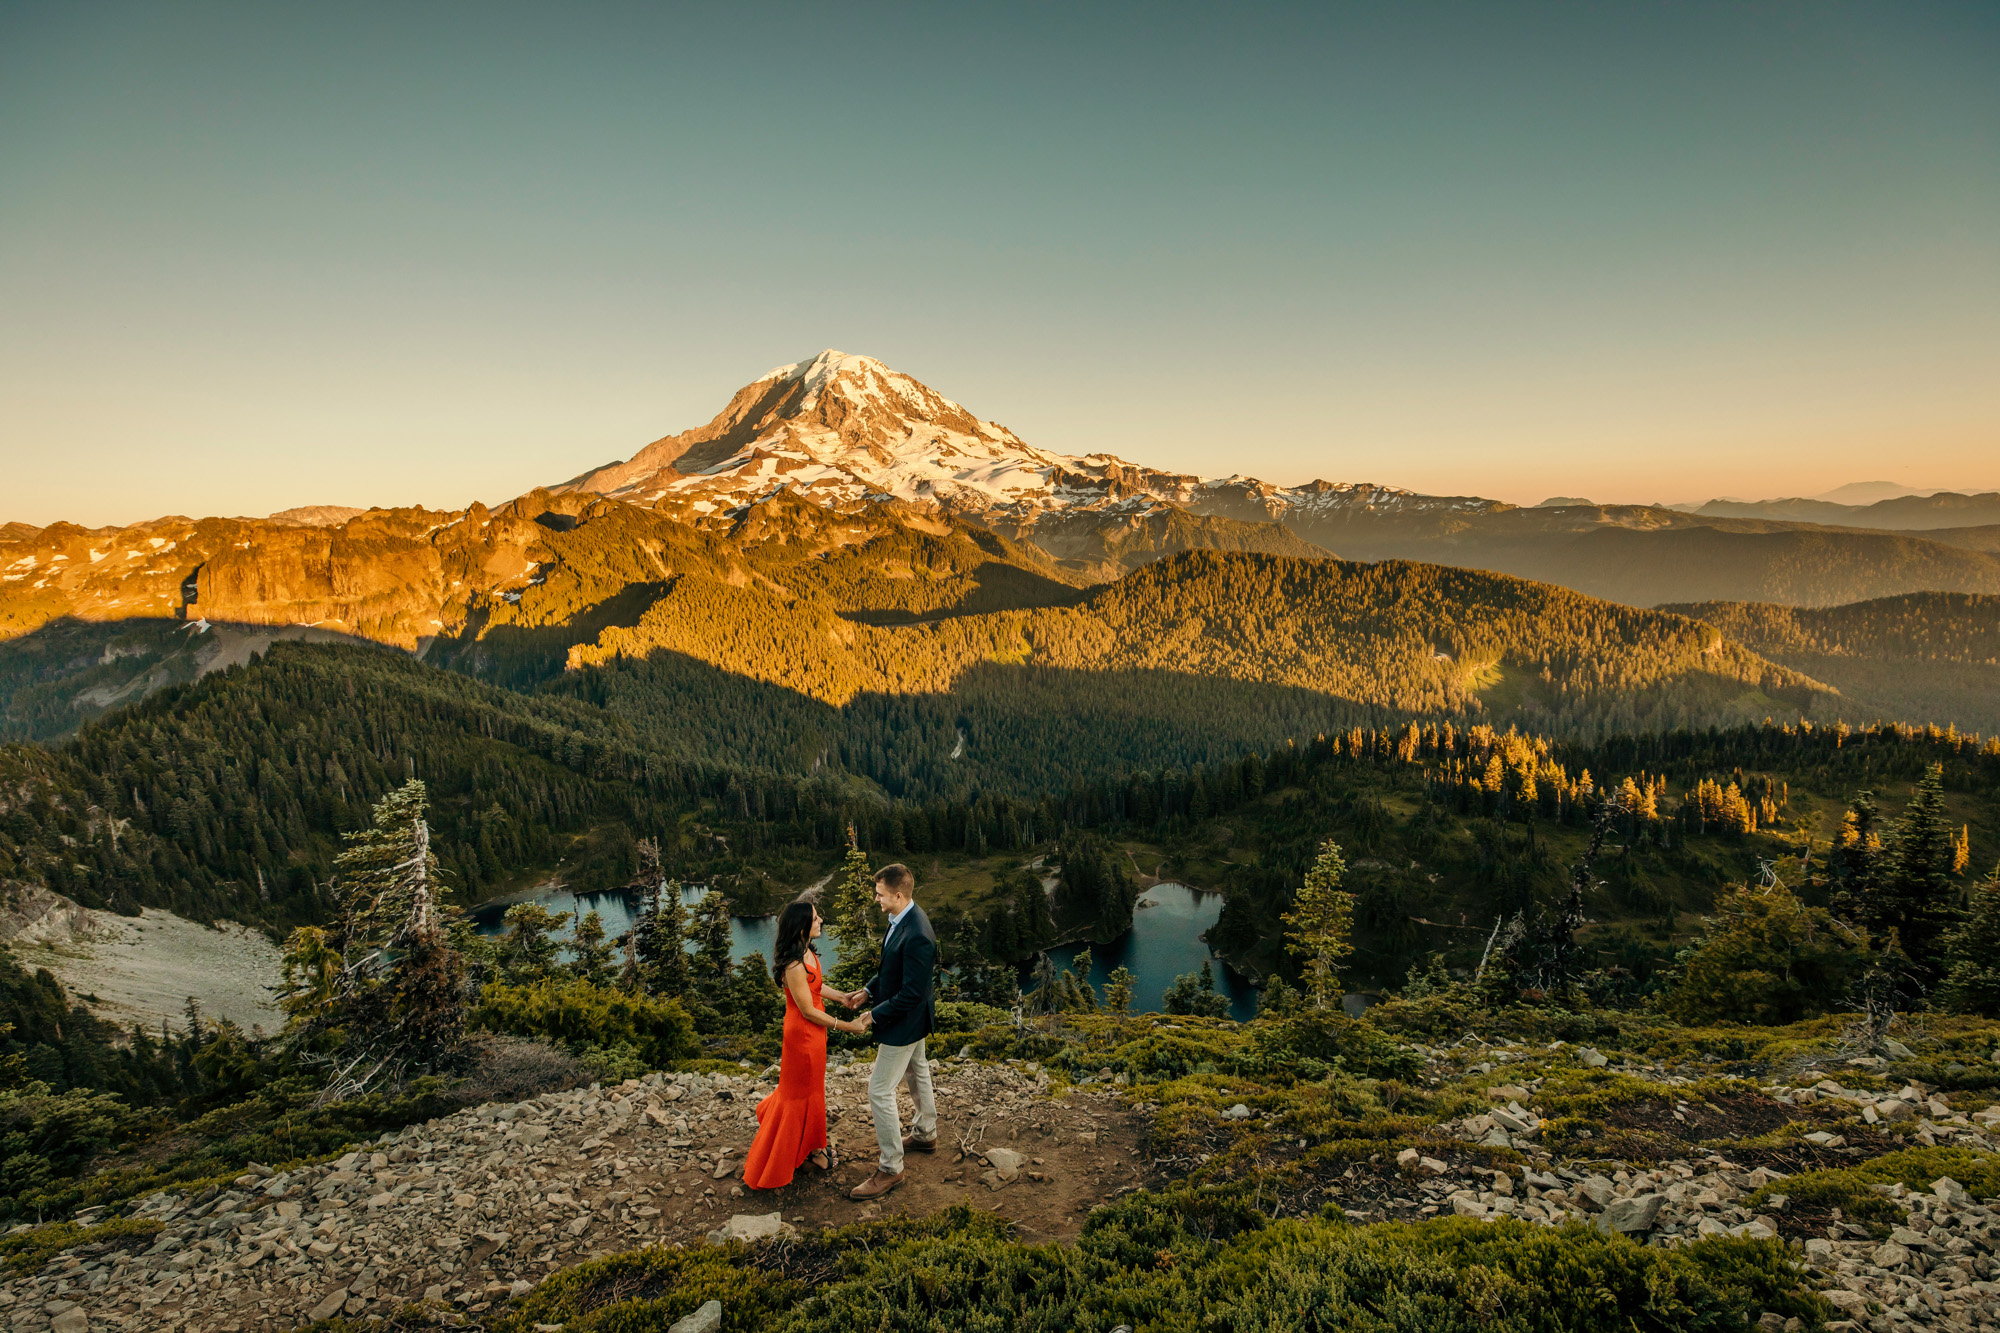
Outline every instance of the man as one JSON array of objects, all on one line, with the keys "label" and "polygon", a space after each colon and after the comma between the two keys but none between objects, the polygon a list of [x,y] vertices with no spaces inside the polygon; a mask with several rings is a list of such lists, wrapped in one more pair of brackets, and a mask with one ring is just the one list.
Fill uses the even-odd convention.
[{"label": "man", "polygon": [[[874,879],[875,901],[890,919],[877,974],[863,988],[835,998],[851,1009],[871,1004],[872,1032],[879,1045],[868,1090],[880,1155],[876,1173],[849,1193],[855,1199],[876,1199],[902,1184],[905,1153],[937,1151],[937,1116],[925,1040],[934,1028],[933,977],[937,953],[936,937],[924,912],[914,902],[915,879],[908,867],[896,863],[879,870]],[[903,1137],[897,1098],[897,1085],[907,1081],[917,1107],[912,1136]]]}]

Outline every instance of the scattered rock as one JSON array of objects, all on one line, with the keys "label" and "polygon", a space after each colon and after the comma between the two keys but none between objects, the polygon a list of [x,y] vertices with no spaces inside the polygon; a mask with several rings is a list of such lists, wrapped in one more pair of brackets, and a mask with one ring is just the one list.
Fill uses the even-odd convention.
[{"label": "scattered rock", "polygon": [[1597,1220],[1598,1229],[1608,1232],[1644,1232],[1652,1230],[1666,1201],[1665,1197],[1655,1192],[1630,1198],[1613,1199],[1605,1205]]},{"label": "scattered rock", "polygon": [[732,1240],[750,1243],[777,1237],[789,1238],[796,1235],[796,1229],[784,1221],[780,1211],[762,1215],[734,1214],[724,1225],[708,1234],[708,1242],[713,1245],[725,1244]]},{"label": "scattered rock", "polygon": [[338,1315],[349,1298],[349,1289],[344,1286],[331,1292],[307,1314],[307,1319],[314,1322],[330,1319]]},{"label": "scattered rock", "polygon": [[723,1308],[720,1300],[710,1300],[694,1312],[671,1325],[666,1333],[718,1333],[722,1326]]}]

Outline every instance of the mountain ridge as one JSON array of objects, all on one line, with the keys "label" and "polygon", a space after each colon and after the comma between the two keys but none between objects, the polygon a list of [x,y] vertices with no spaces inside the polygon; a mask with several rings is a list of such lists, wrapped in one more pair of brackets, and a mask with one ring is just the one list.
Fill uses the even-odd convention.
[{"label": "mountain ridge", "polygon": [[[455,510],[305,507],[264,519],[167,517],[121,528],[10,526],[0,538],[0,644],[0,680],[27,711],[7,725],[33,730],[60,722],[64,688],[88,710],[137,690],[141,657],[161,682],[191,669],[158,628],[203,620],[254,627],[298,626],[385,643],[499,682],[530,688],[567,668],[653,650],[687,653],[713,671],[741,669],[707,650],[736,602],[770,593],[781,608],[817,607],[802,644],[930,623],[1000,637],[899,671],[826,662],[812,668],[842,683],[806,692],[830,700],[858,690],[937,689],[978,661],[1039,660],[1068,669],[1173,669],[1172,660],[1090,654],[1039,658],[979,616],[1025,612],[1055,626],[1054,613],[1158,560],[1209,550],[1247,570],[1268,559],[1322,563],[1328,584],[1348,577],[1341,562],[1391,562],[1500,575],[1628,606],[1723,601],[1826,605],[1915,592],[2000,594],[2000,553],[1977,548],[1978,528],[1958,547],[1900,534],[1602,504],[1525,508],[1475,496],[1428,496],[1374,483],[1311,482],[1287,488],[1237,474],[1211,479],[1141,467],[1106,454],[1050,454],[878,361],[830,350],[752,380],[708,424],[654,441],[633,456],[500,504]],[[1216,619],[1201,610],[1176,630],[1185,660],[1204,660],[1252,624],[1251,648],[1278,630],[1272,608],[1247,603]],[[641,632],[697,584],[721,607],[659,639]],[[1463,688],[1385,694],[1368,686],[1368,704],[1464,706]],[[739,634],[746,661],[805,624],[782,617]],[[1317,668],[1285,669],[1289,687],[1323,688]],[[96,623],[105,631],[43,630]]]},{"label": "mountain ridge", "polygon": [[1794,497],[1760,501],[1711,500],[1694,511],[1704,516],[1759,518],[1894,531],[1920,531],[2000,524],[2000,492],[1967,493],[1952,491],[1938,491],[1923,495],[1901,495],[1863,504],[1838,503],[1822,499]]}]

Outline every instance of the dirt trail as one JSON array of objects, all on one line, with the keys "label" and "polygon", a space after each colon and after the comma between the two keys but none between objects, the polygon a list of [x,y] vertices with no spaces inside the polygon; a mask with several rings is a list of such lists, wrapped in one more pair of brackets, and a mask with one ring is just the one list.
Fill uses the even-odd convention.
[{"label": "dirt trail", "polygon": [[[872,1174],[878,1151],[867,1101],[867,1061],[828,1073],[830,1134],[844,1159],[831,1175],[807,1165],[789,1187],[750,1195],[742,1211],[779,1211],[804,1231],[879,1216],[923,1216],[958,1202],[993,1211],[1016,1222],[1023,1240],[1038,1241],[1073,1239],[1091,1208],[1117,1195],[1158,1181],[1142,1148],[1148,1124],[1116,1097],[1074,1091],[1058,1099],[1045,1096],[1046,1078],[1022,1068],[949,1061],[938,1063],[939,1149],[935,1154],[911,1153],[906,1158],[906,1183],[878,1201],[857,1205],[845,1192]],[[1008,1149],[1023,1156],[1018,1179],[995,1187],[982,1179],[990,1169],[978,1155],[988,1149]],[[915,1109],[906,1090],[898,1096],[907,1127]]]}]

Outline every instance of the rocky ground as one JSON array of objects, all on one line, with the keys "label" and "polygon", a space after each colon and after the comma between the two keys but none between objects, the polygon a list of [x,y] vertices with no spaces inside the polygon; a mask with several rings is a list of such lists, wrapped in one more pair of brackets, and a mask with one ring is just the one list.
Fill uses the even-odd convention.
[{"label": "rocky ground", "polygon": [[[1397,1160],[1402,1190],[1381,1190],[1372,1207],[1348,1211],[1357,1221],[1446,1212],[1485,1218],[1508,1216],[1550,1225],[1577,1220],[1669,1248],[1716,1234],[1785,1238],[1802,1245],[1821,1291],[1844,1317],[1827,1325],[1833,1333],[1910,1327],[1955,1330],[2000,1326],[2000,1199],[1975,1200],[1956,1180],[1941,1177],[1923,1192],[1892,1184],[1876,1189],[1906,1211],[1906,1222],[1887,1237],[1840,1214],[1793,1208],[1782,1183],[1789,1173],[1766,1164],[1748,1167],[1720,1153],[1655,1163],[1648,1169],[1581,1166],[1573,1154],[1560,1161],[1538,1145],[1543,1126],[1533,1100],[1542,1078],[1488,1087],[1493,1110],[1437,1127],[1460,1142],[1522,1150],[1535,1165],[1506,1171],[1461,1166],[1412,1148]],[[1892,1093],[1847,1087],[1829,1076],[1803,1086],[1749,1082],[1727,1110],[1694,1093],[1658,1117],[1692,1138],[1723,1126],[1701,1122],[1755,1114],[1755,1105],[1771,1108],[1759,1129],[1814,1117],[1905,1127],[1911,1143],[1992,1152],[1999,1145],[2000,1103],[1970,1115],[1959,1113],[1918,1083]],[[1801,1167],[1851,1165],[1875,1153],[1826,1128],[1814,1128],[1797,1137]],[[1698,1080],[1657,1065],[1629,1065],[1624,1068],[1668,1088],[1692,1088]],[[1519,1054],[1502,1049],[1473,1070],[1496,1073]],[[1610,1062],[1586,1047],[1581,1063],[1599,1069]],[[1772,1157],[1772,1149],[1745,1150],[1744,1155]],[[1866,1058],[1851,1063],[1872,1068],[1885,1062]]]},{"label": "rocky ground", "polygon": [[[290,1329],[313,1318],[384,1313],[405,1300],[428,1299],[464,1313],[469,1323],[568,1264],[649,1244],[702,1244],[729,1236],[750,1240],[889,1214],[923,1215],[961,1200],[1002,1213],[1030,1240],[1071,1239],[1091,1208],[1130,1189],[1160,1185],[1176,1168],[1145,1153],[1149,1111],[1098,1079],[1060,1092],[1032,1062],[983,1063],[962,1056],[937,1063],[941,1151],[908,1158],[908,1184],[871,1205],[844,1196],[874,1165],[864,1061],[829,1070],[829,1120],[845,1159],[832,1174],[806,1167],[789,1187],[759,1194],[740,1185],[741,1159],[754,1134],[754,1108],[775,1075],[667,1075],[476,1108],[412,1128],[333,1161],[280,1174],[255,1169],[224,1189],[151,1195],[133,1215],[161,1223],[157,1233],[74,1249],[0,1287],[0,1317],[25,1333],[171,1329],[223,1333]],[[1854,1164],[1909,1142],[1993,1152],[2000,1105],[1966,1115],[1918,1084],[1865,1090],[1829,1077],[1763,1083],[1638,1064],[1620,1066],[1667,1094],[1658,1104],[1624,1104],[1617,1115],[1683,1151],[1612,1160],[1544,1144],[1547,1051],[1421,1049],[1435,1081],[1478,1081],[1489,1108],[1435,1125],[1414,1147],[1338,1168],[1277,1211],[1311,1211],[1333,1200],[1357,1223],[1450,1216],[1592,1226],[1667,1248],[1722,1234],[1787,1240],[1839,1314],[1834,1333],[2000,1328],[2000,1199],[1975,1199],[1955,1180],[1877,1187],[1903,1218],[1894,1228],[1791,1202],[1784,1183],[1795,1171]],[[1592,1070],[1609,1062],[1587,1049],[1563,1055]],[[1262,1116],[1238,1104],[1221,1111],[1225,1122]]]},{"label": "rocky ground", "polygon": [[1144,1124],[1107,1090],[1047,1097],[1048,1078],[1030,1065],[951,1059],[936,1064],[943,1144],[939,1153],[908,1158],[908,1184],[866,1206],[844,1197],[875,1165],[864,1062],[829,1071],[829,1115],[846,1160],[830,1175],[807,1166],[790,1187],[768,1192],[747,1192],[737,1178],[755,1127],[753,1108],[772,1086],[767,1076],[655,1075],[614,1088],[552,1093],[513,1105],[490,1104],[411,1128],[337,1160],[280,1174],[252,1171],[227,1188],[151,1195],[135,1214],[164,1224],[157,1235],[70,1250],[35,1274],[0,1283],[0,1316],[18,1330],[184,1330],[195,1333],[290,1329],[312,1318],[385,1312],[401,1301],[428,1298],[476,1314],[570,1263],[651,1243],[705,1243],[713,1232],[754,1236],[793,1226],[806,1231],[877,1215],[927,1212],[966,1200],[1011,1218],[1027,1238],[1073,1237],[1091,1206],[1150,1181],[1139,1147]]}]

